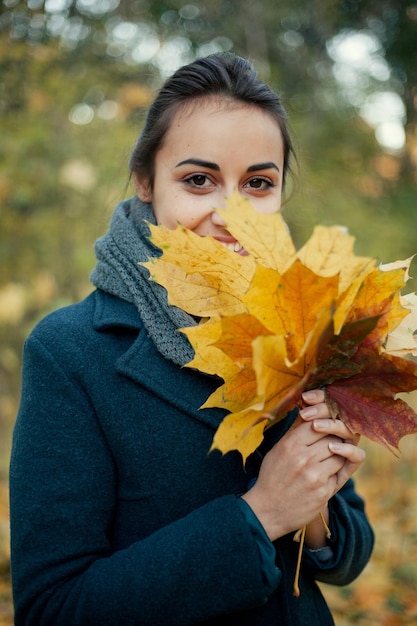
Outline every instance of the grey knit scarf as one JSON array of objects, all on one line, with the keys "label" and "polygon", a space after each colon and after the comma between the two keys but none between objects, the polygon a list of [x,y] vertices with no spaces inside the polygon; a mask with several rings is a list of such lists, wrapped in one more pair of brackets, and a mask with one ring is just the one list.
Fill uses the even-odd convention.
[{"label": "grey knit scarf", "polygon": [[161,286],[150,279],[148,270],[139,264],[153,257],[158,257],[162,252],[149,241],[150,230],[146,222],[156,223],[151,204],[145,204],[135,196],[119,203],[116,207],[111,220],[108,232],[95,243],[95,251],[98,262],[90,277],[91,282],[101,290],[135,304],[144,325],[156,348],[163,356],[181,366],[190,361],[194,357],[194,352],[186,336],[177,329],[195,325],[195,320],[184,311],[168,304],[166,290]]}]

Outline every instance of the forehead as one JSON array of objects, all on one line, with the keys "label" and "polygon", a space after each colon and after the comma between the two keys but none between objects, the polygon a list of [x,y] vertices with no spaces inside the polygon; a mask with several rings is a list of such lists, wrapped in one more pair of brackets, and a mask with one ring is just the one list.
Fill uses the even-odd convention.
[{"label": "forehead", "polygon": [[276,141],[278,137],[281,144],[283,137],[279,122],[270,112],[266,111],[260,106],[221,96],[210,96],[194,99],[180,104],[172,115],[165,135],[164,144],[173,140],[186,140],[185,135],[191,140],[198,141],[198,136],[202,140],[213,140],[224,134],[230,129],[239,129],[241,133],[252,131],[270,136],[271,141]]}]

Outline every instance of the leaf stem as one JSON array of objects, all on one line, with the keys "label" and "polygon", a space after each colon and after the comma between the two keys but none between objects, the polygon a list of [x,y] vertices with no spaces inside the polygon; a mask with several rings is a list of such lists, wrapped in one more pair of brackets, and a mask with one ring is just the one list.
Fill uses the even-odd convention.
[{"label": "leaf stem", "polygon": [[321,520],[325,530],[327,539],[330,539],[331,537],[331,533],[330,529],[327,524],[324,517],[323,513],[320,511],[319,515],[320,515]]},{"label": "leaf stem", "polygon": [[[300,596],[299,582],[301,563],[302,555],[305,541],[306,527],[305,526],[296,532],[293,538],[294,541],[299,542],[299,546],[296,569],[294,581],[293,586],[294,594],[295,598]],[[331,532],[325,520],[323,513],[320,511],[319,515],[323,525],[328,539],[331,537]]]},{"label": "leaf stem", "polygon": [[299,540],[299,546],[296,570],[293,587],[294,594],[295,598],[300,596],[299,581],[302,553],[303,551],[306,529],[305,525],[303,528],[298,531],[294,537],[294,540],[297,541]]}]

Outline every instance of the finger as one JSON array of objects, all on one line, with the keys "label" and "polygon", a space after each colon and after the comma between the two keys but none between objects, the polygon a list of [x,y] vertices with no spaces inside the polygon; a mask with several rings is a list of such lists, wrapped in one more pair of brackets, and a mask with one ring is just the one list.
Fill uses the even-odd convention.
[{"label": "finger", "polygon": [[313,389],[315,390],[310,390],[305,392],[302,394],[302,398],[305,403],[310,405],[313,404],[323,403],[325,400],[325,394],[324,390],[320,389]]},{"label": "finger", "polygon": [[330,441],[328,445],[331,452],[339,456],[343,457],[351,463],[355,465],[361,464],[366,458],[366,454],[364,450],[353,444],[340,441]]},{"label": "finger", "polygon": [[299,411],[299,415],[303,418],[301,419],[308,421],[317,418],[321,419],[322,418],[329,418],[330,414],[328,406],[324,403],[317,403],[319,404],[310,405],[305,407]]},{"label": "finger", "polygon": [[335,454],[342,458],[346,459],[343,465],[335,475],[336,481],[336,491],[339,491],[342,486],[347,482],[358,469],[366,458],[366,454],[364,450],[352,444],[336,443],[332,442],[329,446],[329,449],[334,450]]},{"label": "finger", "polygon": [[313,421],[312,425],[313,429],[317,432],[322,432],[334,435],[341,438],[343,440],[348,440],[352,442],[358,443],[359,439],[359,435],[354,433],[339,419],[326,418],[328,419],[318,419]]},{"label": "finger", "polygon": [[309,445],[308,445],[310,457],[312,461],[317,462],[321,464],[326,461],[330,460],[336,469],[333,471],[338,471],[346,461],[346,458],[336,453],[331,449],[330,444],[340,442],[340,438],[327,435],[316,441],[314,441]]}]

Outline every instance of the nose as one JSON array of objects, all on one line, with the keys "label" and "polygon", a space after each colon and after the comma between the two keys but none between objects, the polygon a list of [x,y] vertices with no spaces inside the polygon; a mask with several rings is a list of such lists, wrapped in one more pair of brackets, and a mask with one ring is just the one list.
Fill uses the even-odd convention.
[{"label": "nose", "polygon": [[226,224],[222,217],[215,211],[214,210],[211,214],[211,220],[214,225],[220,227],[225,227]]}]

